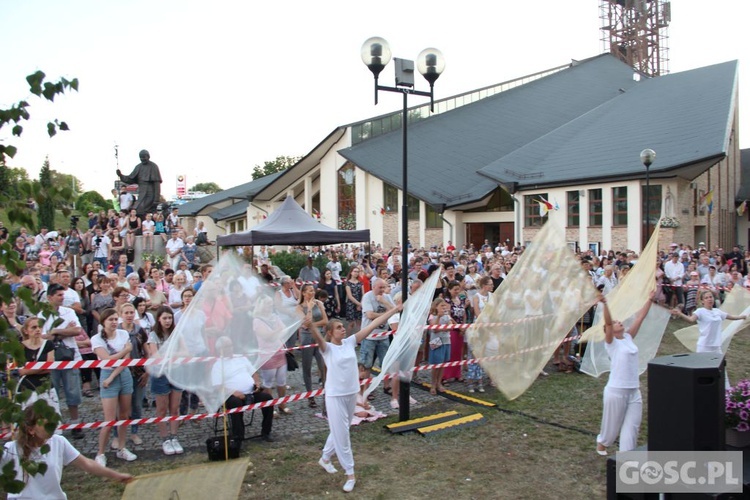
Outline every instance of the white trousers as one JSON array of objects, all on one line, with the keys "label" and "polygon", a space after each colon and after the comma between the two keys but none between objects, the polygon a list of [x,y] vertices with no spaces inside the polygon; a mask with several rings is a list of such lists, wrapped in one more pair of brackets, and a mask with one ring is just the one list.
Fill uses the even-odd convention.
[{"label": "white trousers", "polygon": [[335,453],[341,466],[343,467],[347,475],[354,475],[354,462],[349,430],[355,409],[357,393],[346,396],[325,396],[325,401],[328,421],[330,431],[322,453],[322,457],[325,461],[329,461],[335,451]]},{"label": "white trousers", "polygon": [[605,386],[603,398],[603,413],[600,433],[597,437],[597,442],[607,447],[611,446],[619,435],[620,451],[631,451],[636,448],[639,430],[642,419],[642,396],[639,388],[629,389],[611,388]]}]

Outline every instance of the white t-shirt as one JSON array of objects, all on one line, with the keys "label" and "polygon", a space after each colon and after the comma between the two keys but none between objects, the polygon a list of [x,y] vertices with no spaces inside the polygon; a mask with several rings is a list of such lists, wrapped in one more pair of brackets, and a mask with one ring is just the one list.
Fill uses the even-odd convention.
[{"label": "white t-shirt", "polygon": [[704,308],[698,308],[693,313],[698,319],[699,338],[697,344],[696,352],[710,352],[721,347],[722,343],[721,330],[721,324],[729,314],[717,308],[708,309]]},{"label": "white t-shirt", "polygon": [[341,345],[337,345],[329,342],[326,343],[326,349],[321,353],[328,369],[326,379],[325,392],[326,396],[347,396],[359,392],[359,382],[357,358],[355,348],[357,343],[355,334],[343,340]]},{"label": "white t-shirt", "polygon": [[[368,318],[366,313],[371,312],[383,313],[393,306],[393,303],[390,297],[385,292],[383,296],[391,305],[387,308],[380,303],[372,290],[364,295],[361,302],[362,304],[362,328],[364,328],[374,321]],[[382,336],[375,338],[369,338],[374,334],[386,331],[387,324],[383,323],[383,324],[374,329],[371,335],[367,339],[379,341],[386,340],[389,336]]]},{"label": "white t-shirt", "polygon": [[[175,288],[171,288],[168,295],[168,301],[170,305],[174,303],[181,303],[182,301],[181,295],[185,288],[179,289]],[[181,307],[172,307],[173,311],[181,309]]]},{"label": "white t-shirt", "polygon": [[[95,235],[91,242],[91,245],[94,249],[94,258],[106,258],[109,256],[107,254],[111,241],[109,237],[103,234],[101,237]],[[100,238],[98,248],[96,245],[96,240]]]},{"label": "white t-shirt", "polygon": [[[61,488],[60,484],[62,477],[63,468],[78,458],[80,454],[68,441],[65,437],[53,434],[47,442],[50,448],[49,452],[43,455],[36,449],[31,452],[30,459],[34,461],[46,463],[48,467],[44,475],[29,476],[26,486],[21,493],[7,495],[7,499],[27,499],[31,500],[46,499],[67,499],[66,495]],[[15,440],[4,444],[4,452],[0,461],[0,467],[4,466],[11,460],[15,461],[16,480],[23,481],[23,472],[21,468],[20,461],[22,451],[18,449]]]},{"label": "white t-shirt", "polygon": [[165,248],[167,252],[173,253],[180,250],[184,247],[184,242],[179,238],[170,238],[166,243]]},{"label": "white t-shirt", "polygon": [[252,376],[253,371],[252,366],[248,359],[243,357],[237,357],[229,359],[225,358],[217,361],[213,364],[211,375],[212,385],[215,387],[224,387],[226,397],[237,391],[247,394],[252,393],[254,386],[254,382]]},{"label": "white t-shirt", "polygon": [[121,351],[130,340],[129,334],[126,330],[116,329],[114,338],[105,340],[101,333],[94,335],[91,339],[91,347],[95,353],[97,348],[102,348],[111,355]]},{"label": "white t-shirt", "polygon": [[152,220],[147,219],[142,221],[142,232],[146,233],[146,232],[150,233],[154,233],[155,222]]},{"label": "white t-shirt", "polygon": [[[71,322],[75,322],[78,328],[82,328],[77,315],[74,310],[67,307],[60,306],[57,315],[53,315],[49,318],[45,320],[42,330],[43,334],[48,334],[53,328],[52,326],[56,321],[58,317],[62,319],[62,322],[53,329],[60,329],[67,328],[67,325]],[[74,361],[82,360],[79,349],[73,336],[66,336],[64,337],[60,337],[65,345],[74,350]],[[45,319],[43,313],[39,312],[38,318]]]},{"label": "white t-shirt", "polygon": [[326,268],[331,271],[332,275],[332,279],[335,281],[341,281],[340,274],[342,270],[341,262],[335,262],[331,261],[326,264]]},{"label": "white t-shirt", "polygon": [[622,339],[614,338],[610,344],[605,343],[605,349],[611,360],[611,370],[607,386],[613,388],[628,389],[639,388],[639,377],[638,348],[629,333],[625,332]]},{"label": "white t-shirt", "polygon": [[134,201],[134,197],[131,193],[127,192],[119,194],[119,201],[121,210],[129,211]]},{"label": "white t-shirt", "polygon": [[81,302],[81,299],[77,292],[71,288],[67,288],[64,292],[64,297],[62,305],[65,307],[71,307],[73,304]]}]

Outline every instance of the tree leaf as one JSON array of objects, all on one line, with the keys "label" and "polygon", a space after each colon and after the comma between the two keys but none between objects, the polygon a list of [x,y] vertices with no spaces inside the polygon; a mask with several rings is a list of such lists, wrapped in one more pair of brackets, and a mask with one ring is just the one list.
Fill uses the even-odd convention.
[{"label": "tree leaf", "polygon": [[47,126],[47,130],[50,137],[52,137],[56,135],[57,131],[55,124],[51,122],[48,122]]},{"label": "tree leaf", "polygon": [[17,147],[10,145],[0,145],[0,153],[4,154],[11,158],[12,158],[16,155],[17,151]]},{"label": "tree leaf", "polygon": [[16,136],[20,136],[21,135],[23,131],[23,127],[20,125],[15,125],[12,130],[12,134]]},{"label": "tree leaf", "polygon": [[69,130],[69,128],[66,122],[62,121],[64,122],[59,122],[59,126],[60,130],[67,131]]},{"label": "tree leaf", "polygon": [[58,92],[55,85],[49,82],[44,82],[44,88],[42,92],[43,96],[48,100],[53,102],[55,96]]},{"label": "tree leaf", "polygon": [[30,91],[35,95],[40,96],[42,92],[42,83],[45,77],[45,73],[41,71],[36,72],[27,76],[26,79],[30,87]]}]

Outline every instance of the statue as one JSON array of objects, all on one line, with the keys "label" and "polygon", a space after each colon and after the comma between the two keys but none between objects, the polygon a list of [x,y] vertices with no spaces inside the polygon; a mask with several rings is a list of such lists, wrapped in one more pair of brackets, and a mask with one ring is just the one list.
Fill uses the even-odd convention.
[{"label": "statue", "polygon": [[674,197],[669,186],[667,186],[666,194],[664,199],[662,212],[661,216],[663,217],[674,218],[675,216]]},{"label": "statue", "polygon": [[146,150],[141,150],[139,154],[141,162],[134,169],[132,173],[128,176],[123,175],[119,169],[116,172],[121,181],[128,184],[137,184],[138,188],[137,193],[138,197],[135,203],[131,208],[135,208],[138,215],[142,217],[147,213],[153,213],[160,201],[160,185],[162,181],[159,168],[155,163],[150,161],[150,153]]}]

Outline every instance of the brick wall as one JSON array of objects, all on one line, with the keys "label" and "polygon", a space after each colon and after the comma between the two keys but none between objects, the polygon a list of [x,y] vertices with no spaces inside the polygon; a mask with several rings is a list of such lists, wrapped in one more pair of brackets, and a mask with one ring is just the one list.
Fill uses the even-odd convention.
[{"label": "brick wall", "polygon": [[439,245],[443,243],[444,234],[442,228],[438,229],[437,228],[433,229],[425,229],[425,248],[429,248],[433,245]]},{"label": "brick wall", "polygon": [[603,249],[604,250],[622,250],[628,248],[628,242],[627,227],[613,227],[611,231],[611,248]]},{"label": "brick wall", "polygon": [[400,237],[398,228],[399,224],[399,218],[398,213],[386,213],[383,217],[383,242],[375,242],[383,244],[383,248],[391,248],[397,245],[395,244],[400,241]]}]

